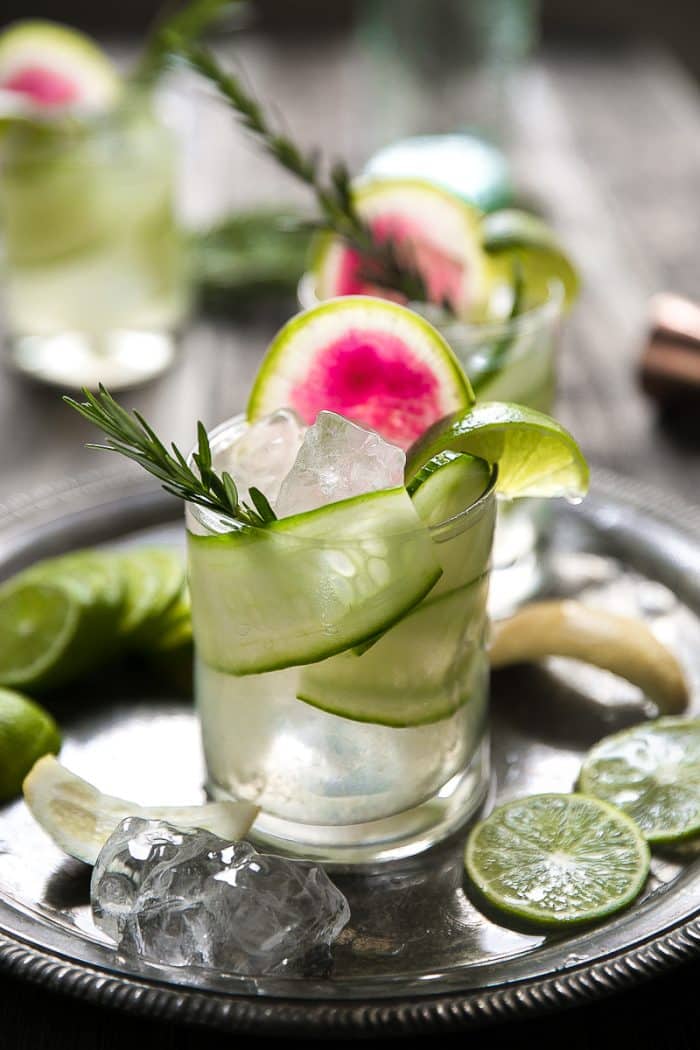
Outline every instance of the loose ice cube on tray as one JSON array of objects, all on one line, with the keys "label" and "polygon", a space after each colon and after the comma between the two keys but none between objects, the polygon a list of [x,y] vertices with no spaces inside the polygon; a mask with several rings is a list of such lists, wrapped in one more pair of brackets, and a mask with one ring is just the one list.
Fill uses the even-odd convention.
[{"label": "loose ice cube on tray", "polygon": [[249,425],[240,438],[214,456],[214,467],[219,471],[227,471],[234,478],[241,500],[250,502],[249,489],[251,485],[262,491],[270,503],[274,504],[277,499],[282,482],[292,467],[303,440],[307,427],[292,409],[282,408]]},{"label": "loose ice cube on tray", "polygon": [[293,465],[282,483],[275,508],[278,517],[287,517],[359,495],[404,485],[405,454],[403,450],[387,442],[376,432],[364,428],[333,412],[321,411],[313,425],[307,430]]},{"label": "loose ice cube on tray", "polygon": [[122,954],[172,966],[205,966],[250,975],[261,975],[300,960],[319,947],[329,947],[350,919],[348,902],[318,865],[259,853],[246,842],[227,842],[206,831],[183,831],[163,822],[130,817],[117,827],[101,851],[92,876],[91,895],[94,921],[117,942]]}]

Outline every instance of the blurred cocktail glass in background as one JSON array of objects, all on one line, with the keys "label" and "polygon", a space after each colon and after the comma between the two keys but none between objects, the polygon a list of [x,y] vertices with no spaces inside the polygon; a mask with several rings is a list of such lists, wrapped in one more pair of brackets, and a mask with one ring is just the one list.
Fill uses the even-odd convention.
[{"label": "blurred cocktail glass in background", "polygon": [[17,124],[5,135],[0,153],[0,204],[4,233],[4,306],[8,352],[14,366],[34,377],[63,387],[94,386],[101,381],[116,390],[154,377],[172,362],[175,352],[175,331],[187,311],[184,258],[174,210],[175,150],[169,134],[157,121],[147,100],[134,96],[107,113],[88,118]]}]

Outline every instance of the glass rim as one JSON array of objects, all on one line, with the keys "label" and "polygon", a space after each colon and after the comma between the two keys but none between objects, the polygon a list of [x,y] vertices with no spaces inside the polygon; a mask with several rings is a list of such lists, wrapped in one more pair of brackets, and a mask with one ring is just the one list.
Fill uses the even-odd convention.
[{"label": "glass rim", "polygon": [[[416,527],[387,534],[385,538],[405,536],[414,533],[417,528],[425,528],[436,542],[443,542],[479,521],[495,497],[498,474],[498,465],[491,465],[488,484],[479,497],[456,514],[433,524],[424,525],[417,516]],[[187,501],[186,506],[199,525],[206,530],[206,536],[222,536],[240,532],[264,534],[267,530],[264,526],[245,525],[200,505]],[[215,443],[224,435],[248,422],[243,412],[239,412],[207,431],[213,460],[216,456]],[[319,541],[308,537],[295,537],[293,541],[301,546],[319,547]],[[350,539],[339,541],[335,545],[350,545],[373,537],[359,535]],[[213,515],[221,524],[230,523],[231,527],[215,531],[208,523]],[[198,446],[194,446],[186,458],[189,466],[196,471],[196,465],[193,458]],[[329,504],[317,510],[324,510],[334,505]],[[387,490],[376,490],[371,496]],[[337,501],[337,505],[345,501]]]},{"label": "glass rim", "polygon": [[[514,336],[533,331],[561,317],[564,310],[566,289],[562,281],[553,276],[547,283],[547,298],[514,317],[480,322],[448,317],[441,313],[440,307],[434,304],[411,301],[405,305],[434,326],[449,341],[450,332],[462,339],[466,338],[478,343]],[[326,301],[317,297],[313,274],[306,270],[299,280],[297,287],[297,299],[302,309],[310,309]]]}]

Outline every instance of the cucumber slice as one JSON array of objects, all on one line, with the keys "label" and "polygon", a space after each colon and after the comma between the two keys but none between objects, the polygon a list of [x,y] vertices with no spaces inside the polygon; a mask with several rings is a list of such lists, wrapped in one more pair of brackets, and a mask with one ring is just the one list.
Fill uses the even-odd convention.
[{"label": "cucumber slice", "polygon": [[302,669],[297,690],[297,698],[335,715],[353,720],[397,727],[422,725],[447,718],[469,699],[489,669],[483,645],[487,580],[483,577],[470,586],[425,602],[382,636],[362,656],[350,651]]},{"label": "cucumber slice", "polygon": [[371,638],[400,619],[428,593],[442,574],[428,530],[422,525],[404,488],[374,492],[270,523],[263,529],[246,529],[217,536],[188,536],[193,627],[200,656],[215,669],[240,675],[274,670],[322,660]]},{"label": "cucumber slice", "polygon": [[[491,482],[492,469],[485,460],[466,454],[445,450],[426,463],[413,478],[407,489],[422,520],[432,526],[455,519],[484,496]],[[495,500],[485,501],[478,512],[475,507],[473,520],[454,523],[454,528],[449,528],[433,533],[437,556],[444,572],[431,594],[431,599],[472,583],[486,571],[489,562],[495,519]]]},{"label": "cucumber slice", "polygon": [[460,514],[478,500],[488,487],[491,475],[491,468],[485,460],[467,454],[445,450],[428,461],[410,481],[407,490],[421,519],[428,525],[436,525]]}]

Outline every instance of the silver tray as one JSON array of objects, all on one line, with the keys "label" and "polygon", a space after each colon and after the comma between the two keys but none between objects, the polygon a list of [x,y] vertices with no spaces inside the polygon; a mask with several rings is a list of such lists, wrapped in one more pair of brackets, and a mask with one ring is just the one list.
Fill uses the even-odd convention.
[{"label": "silver tray", "polygon": [[[0,808],[0,968],[50,988],[135,1013],[232,1030],[271,1034],[370,1036],[467,1028],[590,1000],[636,983],[700,952],[700,863],[654,857],[649,885],[633,907],[618,917],[576,933],[545,935],[509,928],[476,909],[463,880],[462,833],[416,861],[394,864],[382,874],[337,877],[351,904],[352,918],[324,971],[255,979],[239,975],[132,965],[121,959],[91,923],[88,901],[89,868],[65,858],[33,822],[21,801]],[[652,489],[597,471],[590,496],[581,507],[556,506],[544,562],[546,593],[574,595],[648,618],[661,638],[677,651],[692,682],[695,711],[700,711],[700,512]],[[129,668],[52,698],[52,707],[65,730],[64,762],[105,790],[147,802],[190,802],[202,799],[202,770],[196,724],[189,701],[138,668]],[[583,753],[599,737],[640,719],[642,700],[633,688],[604,673],[554,659],[542,667],[501,671],[493,680],[493,781],[490,802],[538,791],[571,789]],[[137,475],[96,473],[0,503],[0,580],[34,559],[91,543],[183,542],[178,503]]]}]

